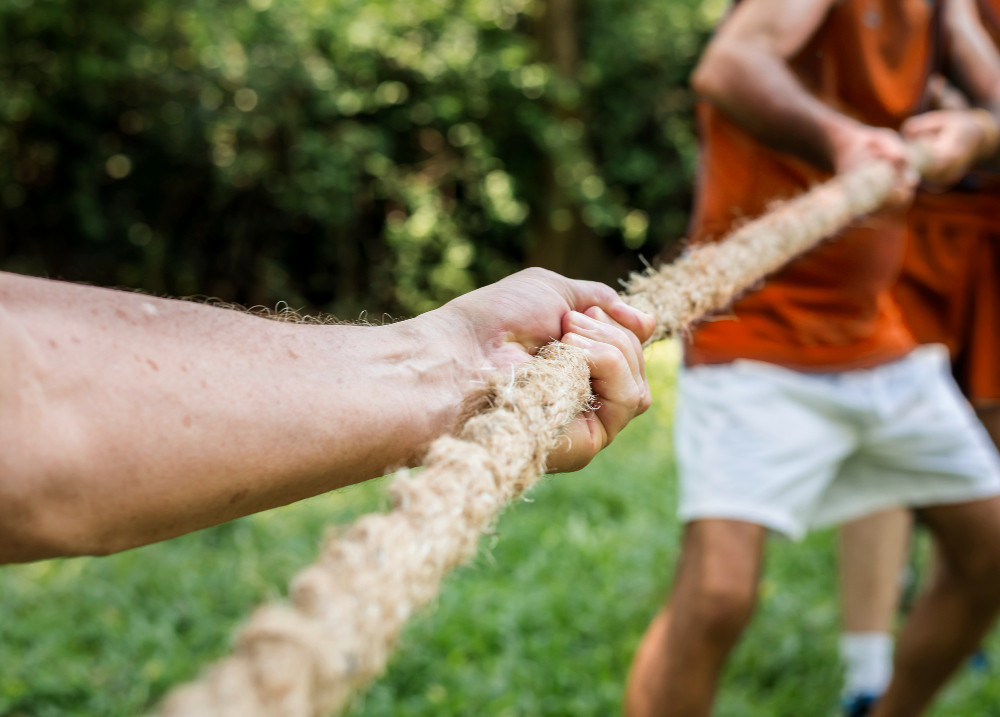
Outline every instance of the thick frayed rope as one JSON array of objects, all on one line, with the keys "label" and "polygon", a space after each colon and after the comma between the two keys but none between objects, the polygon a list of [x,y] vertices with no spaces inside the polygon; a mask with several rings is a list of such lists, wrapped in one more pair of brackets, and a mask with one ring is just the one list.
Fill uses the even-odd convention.
[{"label": "thick frayed rope", "polygon": [[[190,684],[172,692],[157,713],[163,717],[320,717],[338,710],[384,669],[398,636],[409,617],[434,599],[444,576],[475,553],[479,537],[491,528],[502,509],[536,482],[565,428],[591,402],[588,365],[580,350],[555,342],[511,376],[496,376],[466,402],[465,416],[456,435],[439,438],[429,448],[424,472],[414,477],[404,470],[391,487],[394,507],[390,513],[366,515],[324,545],[320,558],[292,579],[291,604],[260,607],[239,634],[234,652]],[[720,310],[783,264],[882,205],[897,177],[891,165],[878,163],[823,184],[742,227],[721,242],[691,249],[675,263],[631,277],[624,299],[657,317],[656,339],[684,330],[709,313]],[[919,168],[926,161],[921,153],[913,162]]]},{"label": "thick frayed rope", "polygon": [[443,576],[475,553],[480,534],[491,525],[503,507],[535,483],[564,428],[591,400],[588,363],[581,350],[558,342],[542,349],[538,358],[523,365],[514,376],[496,376],[466,402],[466,418],[456,436],[441,437],[432,444],[421,475],[413,476],[404,471],[391,487],[394,508],[390,513],[366,515],[325,546],[319,559],[293,578],[290,605],[259,608],[242,632],[233,655],[216,665],[197,682],[174,692],[160,709],[163,716],[230,715],[234,717],[324,715],[343,706],[353,693],[383,670],[401,628],[414,611],[434,599]]},{"label": "thick frayed rope", "polygon": [[[684,331],[701,319],[730,305],[735,299],[796,257],[847,227],[851,222],[878,209],[885,201],[897,178],[896,170],[887,162],[879,162],[832,179],[795,198],[777,204],[767,213],[735,230],[721,242],[694,247],[671,264],[633,275],[627,283],[624,299],[633,306],[656,317],[657,327],[650,342]],[[930,156],[921,146],[910,146],[910,163],[921,172],[930,163]]]}]

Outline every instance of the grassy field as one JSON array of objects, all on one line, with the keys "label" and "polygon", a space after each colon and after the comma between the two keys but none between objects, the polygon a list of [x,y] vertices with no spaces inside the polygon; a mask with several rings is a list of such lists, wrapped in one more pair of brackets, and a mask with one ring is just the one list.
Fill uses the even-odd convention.
[{"label": "grassy field", "polygon": [[[677,554],[680,533],[674,514],[675,479],[672,465],[670,426],[674,352],[663,344],[649,357],[657,403],[583,473],[549,478],[525,502],[512,508],[500,523],[495,537],[485,540],[477,561],[453,574],[436,605],[411,625],[386,675],[356,704],[351,717],[428,716],[607,716],[619,713],[623,681],[639,637],[664,596]],[[0,716],[131,715],[147,711],[169,686],[193,676],[206,662],[223,654],[238,623],[256,603],[281,596],[291,574],[311,559],[326,526],[384,506],[383,485],[372,483],[112,558],[63,560],[0,568]],[[771,542],[759,613],[730,664],[716,714],[725,717],[804,717],[834,715],[840,677],[836,656],[837,615],[831,534],[822,532],[801,543]],[[936,717],[1000,717],[1000,644],[994,637],[988,647],[994,667],[984,672],[965,671],[939,702]]]}]

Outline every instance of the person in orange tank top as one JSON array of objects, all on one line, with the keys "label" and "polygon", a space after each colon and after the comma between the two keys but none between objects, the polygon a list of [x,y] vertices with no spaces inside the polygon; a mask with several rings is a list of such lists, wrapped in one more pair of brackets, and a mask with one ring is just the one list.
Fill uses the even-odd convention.
[{"label": "person in orange tank top", "polygon": [[[908,217],[908,244],[901,275],[893,291],[907,322],[919,343],[943,343],[948,349],[957,383],[972,403],[995,443],[1000,446],[1000,328],[1000,166],[995,165],[970,172],[948,193],[932,187],[917,193]],[[975,9],[986,33],[970,47],[972,66],[985,76],[972,81],[979,84],[991,82],[988,68],[996,63],[1000,46],[1000,0],[977,0]],[[961,91],[937,82],[939,106],[964,109],[971,103]],[[951,79],[962,90],[969,82],[953,68],[945,67]]]},{"label": "person in orange tank top", "polygon": [[[907,169],[905,135],[931,144],[935,161],[926,177],[945,186],[957,180],[972,164],[995,154],[1000,136],[996,116],[984,111],[935,111],[913,119],[923,108],[923,91],[938,51],[938,23],[951,61],[964,69],[969,62],[959,0],[945,4],[922,0],[742,0],[724,20],[694,73],[691,83],[704,100],[699,109],[702,148],[691,241],[716,241],[738,222],[830,176],[881,159],[898,167],[898,180],[887,208],[796,260],[733,305],[727,315],[697,327],[685,342],[685,366],[679,379],[676,441],[685,538],[670,602],[654,620],[637,651],[625,696],[629,717],[708,715],[726,658],[753,613],[762,550],[769,530],[797,538],[812,526],[842,522],[899,503],[917,506],[939,540],[945,568],[919,601],[901,640],[895,680],[873,715],[918,715],[996,616],[1000,598],[1000,484],[1000,459],[983,431],[969,431],[974,419],[934,351],[918,349],[891,294],[905,244],[904,208],[918,179]],[[998,89],[985,82],[972,90],[977,102],[991,101]]]},{"label": "person in orange tank top", "polygon": [[[907,246],[900,276],[893,290],[906,322],[919,343],[940,343],[947,348],[953,374],[964,395],[972,404],[995,445],[1000,446],[1000,226],[1000,171],[976,168],[947,193],[931,187],[918,191],[907,217]],[[845,668],[845,704],[854,706],[853,715],[882,695],[892,671],[892,628],[903,584],[901,575],[910,539],[911,519],[908,509],[897,508],[844,524],[840,534],[840,573],[844,631],[841,637],[841,655]],[[1000,47],[1000,0],[979,0],[976,11],[992,47],[981,40],[970,47],[982,56],[973,66],[981,71],[997,63],[996,48]],[[933,77],[931,93],[935,107],[962,109],[971,106],[967,98],[941,75]],[[952,82],[963,86],[963,78],[950,71]]]}]

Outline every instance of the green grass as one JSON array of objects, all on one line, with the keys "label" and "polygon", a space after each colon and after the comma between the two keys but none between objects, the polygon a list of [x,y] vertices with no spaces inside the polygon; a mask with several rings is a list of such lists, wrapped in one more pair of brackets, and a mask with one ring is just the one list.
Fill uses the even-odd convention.
[{"label": "green grass", "polygon": [[[673,350],[665,345],[649,357],[657,403],[582,473],[550,478],[501,520],[496,537],[485,539],[478,559],[449,578],[437,604],[411,624],[386,675],[356,704],[351,717],[471,715],[496,716],[604,716],[618,714],[624,680],[635,646],[665,594],[678,552],[679,531],[674,512],[675,483],[670,438]],[[376,482],[110,558],[63,560],[0,568],[0,715],[133,715],[148,710],[171,685],[194,676],[205,663],[224,654],[237,625],[257,602],[281,596],[292,573],[311,560],[326,526],[384,506],[383,484]],[[721,717],[796,717],[833,715],[840,683],[836,652],[837,613],[831,534],[822,532],[799,544],[774,540],[769,551],[759,613],[728,667],[717,712]],[[1000,717],[1000,641],[988,643],[994,669],[985,673],[964,672],[938,703],[936,717]]]}]

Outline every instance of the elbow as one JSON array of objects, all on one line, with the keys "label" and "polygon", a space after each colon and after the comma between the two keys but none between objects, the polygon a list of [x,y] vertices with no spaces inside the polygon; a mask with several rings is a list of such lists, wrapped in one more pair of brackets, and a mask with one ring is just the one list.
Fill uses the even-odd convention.
[{"label": "elbow", "polygon": [[0,465],[0,560],[0,564],[27,562],[59,557],[72,557],[86,555],[105,555],[123,548],[114,545],[113,536],[108,536],[104,530],[94,529],[95,518],[78,501],[59,491],[60,481],[33,476],[28,480]]},{"label": "elbow", "polygon": [[709,99],[715,87],[715,78],[713,74],[713,68],[706,67],[706,63],[702,62],[697,65],[690,78],[690,86],[694,93],[701,99]]},{"label": "elbow", "polygon": [[51,529],[50,521],[46,519],[44,506],[39,505],[31,490],[15,483],[6,474],[0,481],[0,564],[27,562],[63,555],[60,536]]},{"label": "elbow", "polygon": [[23,563],[54,558],[107,555],[122,549],[88,535],[79,526],[79,522],[69,516],[47,513],[44,507],[33,506],[30,510],[13,517],[6,511],[0,512],[0,564]]},{"label": "elbow", "polygon": [[65,557],[81,554],[73,548],[74,542],[68,535],[72,530],[65,522],[56,518],[48,508],[29,494],[11,491],[9,486],[0,485],[0,560],[0,564],[19,563],[58,557]]},{"label": "elbow", "polygon": [[102,469],[95,460],[79,421],[54,409],[46,411],[44,420],[32,421],[22,415],[19,421],[2,422],[0,433],[8,438],[4,451],[0,451],[0,564],[89,555],[103,555],[123,549],[96,497],[86,487],[94,482],[87,477]]},{"label": "elbow", "polygon": [[692,90],[701,98],[714,103],[724,98],[727,92],[728,84],[727,80],[731,75],[728,69],[728,60],[727,53],[723,50],[710,46],[706,51],[691,76],[690,82]]}]

